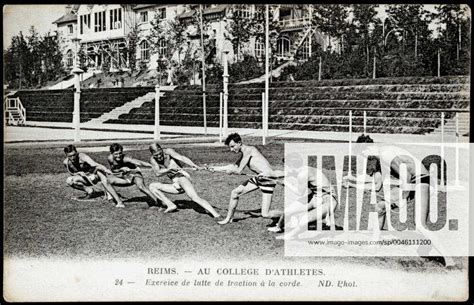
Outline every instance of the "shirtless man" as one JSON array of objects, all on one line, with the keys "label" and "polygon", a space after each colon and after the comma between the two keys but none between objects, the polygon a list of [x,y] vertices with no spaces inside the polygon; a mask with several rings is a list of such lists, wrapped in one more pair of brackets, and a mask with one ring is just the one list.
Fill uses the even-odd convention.
[{"label": "shirtless man", "polygon": [[159,206],[159,202],[156,196],[145,186],[144,179],[139,166],[147,167],[151,167],[150,163],[138,160],[124,155],[123,152],[123,147],[119,144],[115,143],[110,146],[110,154],[107,158],[113,174],[108,176],[108,180],[111,185],[118,186],[127,186],[136,185],[140,191],[149,197]]},{"label": "shirtless man", "polygon": [[[208,170],[224,172],[230,174],[241,174],[245,167],[247,167],[258,175],[265,172],[271,172],[272,169],[267,159],[255,147],[242,144],[240,134],[234,133],[229,135],[225,141],[225,144],[229,147],[231,151],[237,154],[242,153],[241,157],[235,164],[231,164],[226,166],[214,167],[209,168]],[[280,216],[282,212],[278,210],[270,210],[273,192],[276,185],[274,180],[261,176],[251,178],[244,183],[233,190],[232,189],[228,212],[226,218],[218,223],[223,225],[231,222],[237,206],[239,198],[243,195],[258,189],[262,190],[262,203],[261,216],[267,218],[275,218]]]},{"label": "shirtless man", "polygon": [[78,153],[76,147],[73,145],[69,145],[63,149],[67,158],[62,162],[71,176],[67,178],[66,183],[71,187],[86,192],[86,196],[80,199],[90,199],[94,193],[93,185],[94,185],[100,181],[104,187],[107,196],[113,198],[117,203],[116,207],[123,207],[123,203],[113,187],[108,183],[106,174],[112,174],[112,172],[104,166],[96,162],[86,154],[82,153]]},{"label": "shirtless man", "polygon": [[[399,147],[393,146],[377,146],[373,145],[366,148],[361,154],[369,159],[373,164],[367,174],[369,179],[365,179],[363,184],[359,183],[354,177],[344,177],[344,186],[368,190],[372,189],[372,179],[374,179],[375,185],[375,191],[380,192],[383,188],[383,182],[389,181],[390,176],[398,180],[399,185],[391,185],[389,206],[393,209],[397,207],[402,208],[400,203],[406,204],[408,198],[415,198],[415,193],[419,192],[418,200],[415,200],[415,204],[419,204],[421,225],[416,226],[417,231],[426,237],[432,240],[432,246],[442,254],[446,252],[440,241],[432,231],[426,229],[426,221],[429,216],[430,194],[430,180],[429,173],[423,164],[407,151]],[[386,204],[384,200],[377,201],[377,211],[379,215],[379,229],[383,230],[386,220]],[[372,139],[366,136],[362,136],[356,141],[359,143],[373,143]],[[454,261],[452,257],[444,256],[446,266],[451,267],[455,265]],[[406,175],[403,175],[400,169],[402,163],[406,165]],[[411,190],[408,186],[410,184],[415,184],[415,191]],[[402,203],[399,197],[400,189],[402,190]],[[388,171],[382,171],[382,167],[389,169]],[[419,174],[416,170],[418,164]],[[368,156],[376,156],[374,159]]]},{"label": "shirtless man", "polygon": [[162,149],[158,143],[152,143],[149,148],[152,155],[150,158],[150,162],[157,177],[166,175],[173,182],[168,184],[156,182],[149,185],[149,189],[169,207],[174,207],[176,210],[176,205],[163,195],[162,192],[173,194],[179,194],[184,193],[192,200],[208,211],[214,218],[221,217],[208,202],[200,197],[195,190],[188,173],[182,169],[182,163],[187,164],[197,170],[201,168],[188,158],[169,148]]},{"label": "shirtless man", "polygon": [[[308,223],[315,221],[321,221],[327,225],[331,225],[333,214],[338,203],[335,195],[335,191],[328,179],[321,169],[312,167],[302,168],[302,158],[296,154],[289,157],[285,165],[287,168],[287,176],[285,187],[289,188],[293,194],[300,197],[300,199],[288,205],[275,227],[268,228],[268,231],[279,233],[283,231],[284,227],[284,217],[299,214],[303,214],[299,219],[296,227],[292,230],[284,235],[278,236],[277,239],[291,239],[296,237],[297,235],[308,227]],[[273,170],[272,172],[264,173],[267,177],[278,179],[278,183],[284,183],[283,179],[285,175],[284,170]],[[321,195],[317,196],[318,183],[321,187]],[[322,208],[316,209],[317,205]],[[308,212],[307,216],[302,213]]]}]

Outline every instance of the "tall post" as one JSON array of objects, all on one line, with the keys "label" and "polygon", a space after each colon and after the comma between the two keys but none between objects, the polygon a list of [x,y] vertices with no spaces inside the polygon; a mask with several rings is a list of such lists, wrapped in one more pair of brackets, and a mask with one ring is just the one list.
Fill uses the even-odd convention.
[{"label": "tall post", "polygon": [[367,127],[366,129],[367,125],[366,122],[367,122],[367,118],[366,111],[364,111],[363,114],[363,122],[364,134],[367,134]]},{"label": "tall post", "polygon": [[221,91],[219,95],[220,95],[219,112],[219,143],[222,143],[222,139],[223,117],[223,94]]},{"label": "tall post", "polygon": [[373,79],[377,78],[376,77],[376,50],[374,46],[373,51],[374,49],[373,65]]},{"label": "tall post", "polygon": [[351,166],[352,154],[352,110],[350,110],[349,113],[349,153],[348,168],[349,176],[352,176],[352,164]]},{"label": "tall post", "polygon": [[312,18],[313,8],[311,4],[309,6],[309,29],[308,46],[309,58],[313,57],[312,56]]},{"label": "tall post", "polygon": [[[269,6],[267,3],[266,8],[266,14],[265,35],[265,102],[264,100],[265,108],[265,112],[266,112],[267,112],[268,107],[269,89],[269,58],[270,54],[269,53],[270,49],[269,42]],[[265,126],[264,131],[266,137],[267,135],[267,131],[266,129],[268,125],[268,115],[265,113],[265,117],[266,121],[264,123]]]},{"label": "tall post", "polygon": [[440,52],[440,47],[438,50],[438,57],[437,55],[438,63],[437,72],[437,76],[440,77],[440,67],[441,63]]},{"label": "tall post", "polygon": [[224,137],[227,137],[228,129],[228,76],[229,78],[228,69],[228,65],[227,56],[229,51],[228,50],[224,50],[223,55],[224,55],[223,59],[224,63],[223,76],[223,88],[224,92],[223,97],[223,133]]},{"label": "tall post", "polygon": [[459,141],[459,113],[456,113],[455,121],[456,125],[455,136],[455,142],[456,146],[455,149],[455,185],[458,186],[459,186],[460,183],[459,178],[459,149],[458,145]]},{"label": "tall post", "polygon": [[160,132],[160,87],[159,82],[155,87],[155,118],[154,135],[154,139],[156,140],[160,140],[161,137]]},{"label": "tall post", "polygon": [[322,67],[322,59],[320,55],[319,60],[319,66],[318,77],[318,81],[321,81]]},{"label": "tall post", "polygon": [[417,32],[415,32],[415,59],[417,59],[417,53],[418,39]]},{"label": "tall post", "polygon": [[81,141],[80,132],[80,97],[81,93],[80,76],[83,72],[81,69],[76,66],[72,71],[74,75],[74,89],[75,87],[74,96],[74,103],[73,116],[74,138],[74,142],[79,142]]},{"label": "tall post", "polygon": [[457,61],[461,60],[460,59],[460,55],[461,43],[461,24],[459,21],[459,29],[458,34],[459,32],[457,47]]},{"label": "tall post", "polygon": [[266,115],[265,98],[265,94],[266,93],[262,92],[262,145],[266,145],[266,134],[265,130],[266,126],[265,125],[266,119]]},{"label": "tall post", "polygon": [[200,29],[201,49],[202,70],[203,77],[202,75],[202,79],[203,97],[203,107],[204,127],[204,134],[207,135],[207,125],[206,104],[206,92],[205,81],[206,77],[205,62],[204,45],[203,34],[203,19],[202,4],[200,4]]},{"label": "tall post", "polygon": [[444,189],[444,178],[445,174],[444,161],[444,128],[445,114],[443,111],[441,114],[441,180],[440,185],[441,183],[441,189]]}]

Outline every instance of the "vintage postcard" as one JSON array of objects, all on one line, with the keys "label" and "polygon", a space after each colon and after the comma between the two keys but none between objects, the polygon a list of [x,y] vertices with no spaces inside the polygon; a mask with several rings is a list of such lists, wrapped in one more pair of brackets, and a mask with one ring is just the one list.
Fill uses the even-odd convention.
[{"label": "vintage postcard", "polygon": [[3,299],[8,302],[169,301],[398,301],[467,302],[470,298],[469,257],[473,254],[470,179],[473,174],[470,137],[471,8],[466,4],[448,4],[435,4],[116,4],[34,5],[12,4],[3,6],[4,78],[4,166]]}]

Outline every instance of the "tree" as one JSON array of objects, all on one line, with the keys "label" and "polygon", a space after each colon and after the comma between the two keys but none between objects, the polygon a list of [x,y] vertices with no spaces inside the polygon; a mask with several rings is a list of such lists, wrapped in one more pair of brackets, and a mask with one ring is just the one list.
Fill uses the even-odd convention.
[{"label": "tree", "polygon": [[331,46],[331,38],[333,37],[339,40],[340,45],[342,46],[341,39],[346,32],[348,28],[348,24],[346,20],[348,17],[348,5],[338,4],[332,4],[330,5],[318,5],[314,7],[313,19],[313,23],[315,27],[319,28],[320,31],[326,33],[329,37],[329,46]]},{"label": "tree", "polygon": [[[61,49],[59,37],[48,32],[44,36],[40,44],[41,51],[42,65],[42,71],[44,76],[44,80],[47,81],[54,80],[61,76],[65,73],[64,68],[63,61],[63,55]],[[85,59],[79,55],[79,60],[85,67]]]},{"label": "tree", "polygon": [[[251,37],[254,36],[258,28],[256,17],[251,15],[247,10],[249,5],[232,5],[231,13],[230,17],[230,21],[227,26],[227,30],[230,35],[230,40],[232,43],[233,47],[237,60],[240,60],[242,55],[241,52],[242,48],[245,44],[249,42]],[[244,12],[248,12],[249,14],[248,16],[244,15]]]},{"label": "tree", "polygon": [[39,34],[33,26],[29,29],[29,34],[26,38],[28,46],[29,52],[26,63],[27,63],[30,72],[26,76],[29,86],[33,87],[37,87],[41,86],[42,80],[42,68],[41,59],[42,61],[41,39]]},{"label": "tree", "polygon": [[140,37],[139,36],[140,31],[139,28],[138,24],[133,24],[132,27],[125,40],[126,44],[126,49],[125,51],[127,55],[129,63],[128,63],[131,73],[134,73],[137,67],[137,49]]},{"label": "tree", "polygon": [[442,49],[444,61],[443,68],[443,74],[469,74],[470,52],[470,35],[470,16],[467,12],[467,7],[457,4],[447,4],[445,5],[440,5],[435,7],[436,11],[432,16],[437,22],[439,26],[438,30],[439,34],[438,44],[437,47]]},{"label": "tree", "polygon": [[[361,5],[352,5],[352,12],[353,16],[349,30],[350,33],[352,30],[354,35],[346,35],[349,37],[348,42],[356,44],[358,48],[356,52],[362,57],[365,58],[365,75],[369,77],[371,67],[370,60],[371,50],[381,38],[375,28],[380,25],[380,20],[376,18],[377,14],[376,9],[379,5],[371,5],[363,4]],[[352,58],[357,59],[357,56]]]}]

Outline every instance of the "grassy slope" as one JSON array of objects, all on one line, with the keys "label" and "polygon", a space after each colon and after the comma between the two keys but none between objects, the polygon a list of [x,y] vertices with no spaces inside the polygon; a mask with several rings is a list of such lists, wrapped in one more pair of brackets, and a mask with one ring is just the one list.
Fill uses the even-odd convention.
[{"label": "grassy slope", "polygon": [[[79,193],[65,186],[66,175],[60,162],[64,157],[61,148],[38,148],[33,149],[6,148],[5,211],[5,254],[17,256],[87,258],[100,257],[105,258],[164,257],[204,259],[208,258],[234,260],[258,258],[262,259],[306,262],[325,261],[347,261],[386,268],[423,271],[439,271],[444,270],[437,263],[418,258],[403,257],[379,258],[361,257],[337,258],[284,258],[283,241],[275,240],[273,235],[265,230],[270,221],[262,218],[251,218],[241,211],[259,209],[261,197],[258,190],[241,199],[236,216],[239,220],[231,225],[220,226],[184,195],[170,196],[180,207],[179,212],[165,215],[146,205],[144,196],[135,187],[123,188],[118,191],[128,198],[125,209],[116,209],[111,204],[98,200],[94,202],[78,202],[70,199]],[[218,173],[192,172],[197,191],[223,214],[226,210],[231,189],[247,179],[243,176],[231,176]],[[234,161],[236,157],[223,147],[175,146],[176,150],[192,158],[196,163],[220,164]],[[277,143],[261,148],[272,164],[282,166],[283,145]],[[146,160],[149,155],[145,145],[129,147],[129,155]],[[275,193],[274,208],[283,208],[283,189],[279,186]],[[88,153],[98,161],[105,164],[107,152]],[[147,169],[144,175],[148,183],[155,180]]]}]

